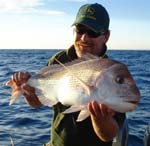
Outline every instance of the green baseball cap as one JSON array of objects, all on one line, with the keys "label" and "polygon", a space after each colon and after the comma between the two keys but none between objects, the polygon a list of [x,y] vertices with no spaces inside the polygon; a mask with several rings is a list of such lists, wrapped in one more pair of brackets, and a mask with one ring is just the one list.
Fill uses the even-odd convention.
[{"label": "green baseball cap", "polygon": [[101,5],[97,3],[93,3],[95,4],[86,4],[80,7],[79,11],[78,12],[75,20],[73,24],[74,25],[80,24],[84,25],[88,27],[94,31],[96,32],[100,32],[106,30],[108,30],[109,26],[109,17],[108,13],[105,8]]}]

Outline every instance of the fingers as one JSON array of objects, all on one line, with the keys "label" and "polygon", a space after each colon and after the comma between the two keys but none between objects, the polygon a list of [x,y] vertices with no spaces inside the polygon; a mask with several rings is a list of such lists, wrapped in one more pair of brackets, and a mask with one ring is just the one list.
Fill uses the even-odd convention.
[{"label": "fingers", "polygon": [[24,83],[27,82],[27,81],[30,77],[31,76],[30,73],[26,72],[19,72],[15,73],[12,77],[12,80],[19,86]]},{"label": "fingers", "polygon": [[109,108],[107,108],[107,111],[108,115],[113,116],[115,115],[115,111]]},{"label": "fingers", "polygon": [[100,108],[103,116],[108,115],[107,109],[108,109],[106,105],[102,104],[100,104]]},{"label": "fingers", "polygon": [[101,110],[99,107],[98,103],[95,101],[93,101],[88,104],[88,108],[91,114],[95,117],[99,117],[99,119],[102,115]]},{"label": "fingers", "polygon": [[99,104],[95,101],[93,101],[88,104],[88,108],[92,116],[93,116],[100,119],[101,118],[108,117],[112,116],[110,117],[114,116],[115,112],[111,109],[107,107],[107,106],[103,104]]}]

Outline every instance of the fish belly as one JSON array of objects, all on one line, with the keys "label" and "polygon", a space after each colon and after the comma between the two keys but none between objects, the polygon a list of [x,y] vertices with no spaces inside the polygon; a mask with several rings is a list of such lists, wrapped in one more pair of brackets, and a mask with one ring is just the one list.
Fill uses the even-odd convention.
[{"label": "fish belly", "polygon": [[[94,86],[97,74],[99,73],[95,72],[94,72],[90,70],[85,70],[87,71],[80,73],[82,72],[74,72],[75,75],[66,74],[65,76],[60,79],[57,88],[57,95],[59,102],[60,102],[65,105],[74,105],[81,104],[79,105],[87,104],[89,101],[91,97],[90,93],[88,92],[87,91],[84,86],[83,86],[81,82],[87,83],[86,84],[86,86]],[[80,80],[78,79],[79,77],[80,79]]]}]

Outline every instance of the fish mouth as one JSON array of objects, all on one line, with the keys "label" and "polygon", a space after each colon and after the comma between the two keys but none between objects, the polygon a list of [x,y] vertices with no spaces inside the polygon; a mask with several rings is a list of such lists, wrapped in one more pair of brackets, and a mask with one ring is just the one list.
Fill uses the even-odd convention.
[{"label": "fish mouth", "polygon": [[134,104],[138,104],[139,101],[127,101],[130,103]]},{"label": "fish mouth", "polygon": [[134,105],[139,103],[140,99],[138,96],[137,98],[133,99],[127,99],[123,101],[133,104],[134,104]]}]

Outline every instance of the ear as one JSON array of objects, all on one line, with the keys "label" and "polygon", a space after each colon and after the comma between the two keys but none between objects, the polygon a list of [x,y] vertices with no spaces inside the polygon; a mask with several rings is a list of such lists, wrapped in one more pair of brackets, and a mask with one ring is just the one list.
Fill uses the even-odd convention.
[{"label": "ear", "polygon": [[76,30],[75,26],[72,26],[73,35],[76,33],[75,28]]},{"label": "ear", "polygon": [[108,40],[110,35],[110,30],[107,30],[106,34],[105,32],[105,44]]}]

